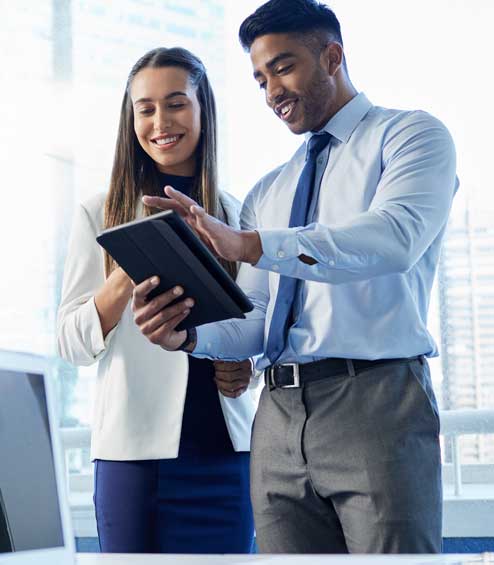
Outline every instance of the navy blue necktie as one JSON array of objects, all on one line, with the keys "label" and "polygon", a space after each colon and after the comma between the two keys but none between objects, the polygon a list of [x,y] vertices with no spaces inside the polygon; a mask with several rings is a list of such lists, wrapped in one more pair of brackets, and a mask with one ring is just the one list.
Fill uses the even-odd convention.
[{"label": "navy blue necktie", "polygon": [[[291,315],[299,281],[295,278],[281,275],[280,279],[277,296],[269,331],[266,349],[266,355],[273,365],[284,350],[289,329],[292,321]],[[293,201],[289,223],[289,227],[297,227],[306,225],[313,192],[317,158],[319,154],[330,142],[331,134],[325,133],[312,136],[308,143],[306,162],[299,179]]]}]

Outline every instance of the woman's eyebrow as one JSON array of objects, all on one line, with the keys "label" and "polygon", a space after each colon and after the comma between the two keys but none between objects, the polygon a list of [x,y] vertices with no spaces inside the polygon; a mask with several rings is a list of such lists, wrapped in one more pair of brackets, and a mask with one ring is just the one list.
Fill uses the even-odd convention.
[{"label": "woman's eyebrow", "polygon": [[[170,93],[163,98],[166,100],[178,96],[187,96],[186,92],[180,91],[175,91],[171,93]],[[144,97],[139,99],[134,102],[134,105],[141,103],[152,102],[153,100],[154,99]]]}]

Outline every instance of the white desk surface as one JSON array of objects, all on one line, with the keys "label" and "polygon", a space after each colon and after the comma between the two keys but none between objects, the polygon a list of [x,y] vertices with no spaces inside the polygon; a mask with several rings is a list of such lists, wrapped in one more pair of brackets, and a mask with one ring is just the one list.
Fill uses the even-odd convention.
[{"label": "white desk surface", "polygon": [[217,565],[242,565],[249,563],[257,565],[382,565],[473,565],[494,564],[494,554],[434,555],[420,555],[416,556],[404,555],[341,556],[323,555],[182,555],[98,554],[82,553],[77,555],[77,565]]}]

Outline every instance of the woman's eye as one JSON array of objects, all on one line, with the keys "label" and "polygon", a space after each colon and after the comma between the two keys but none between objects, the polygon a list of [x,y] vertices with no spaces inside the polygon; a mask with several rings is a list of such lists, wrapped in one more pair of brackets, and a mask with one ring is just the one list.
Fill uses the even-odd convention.
[{"label": "woman's eye", "polygon": [[266,81],[263,81],[258,83],[261,90],[266,88]]},{"label": "woman's eye", "polygon": [[184,107],[186,105],[183,103],[174,103],[169,105],[169,108],[176,109]]},{"label": "woman's eye", "polygon": [[152,113],[154,111],[150,108],[144,108],[139,110],[139,114],[144,115],[148,115]]}]

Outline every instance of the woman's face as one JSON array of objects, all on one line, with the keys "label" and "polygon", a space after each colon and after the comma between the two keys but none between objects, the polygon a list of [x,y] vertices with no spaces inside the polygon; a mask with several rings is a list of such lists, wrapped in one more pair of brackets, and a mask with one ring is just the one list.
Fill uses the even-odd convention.
[{"label": "woman's face", "polygon": [[130,92],[134,113],[134,130],[141,146],[156,164],[159,171],[171,174],[186,176],[194,176],[196,162],[195,153],[201,133],[201,111],[195,88],[190,82],[188,71],[178,67],[162,67],[160,68],[146,68],[139,71],[132,81]]}]

